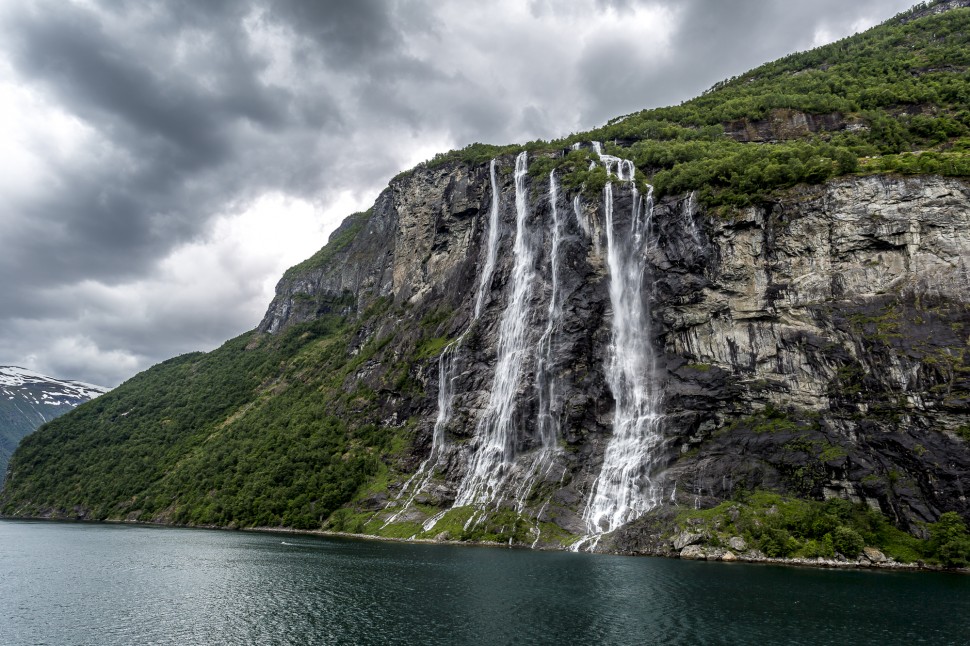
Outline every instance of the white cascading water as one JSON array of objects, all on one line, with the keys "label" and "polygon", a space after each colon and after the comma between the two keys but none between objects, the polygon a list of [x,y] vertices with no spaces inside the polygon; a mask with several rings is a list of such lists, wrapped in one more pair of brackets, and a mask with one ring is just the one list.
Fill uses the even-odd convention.
[{"label": "white cascading water", "polygon": [[497,259],[498,241],[499,193],[497,186],[496,175],[496,160],[492,159],[490,163],[490,179],[492,195],[489,224],[489,230],[486,261],[480,280],[475,305],[473,320],[477,320],[480,316],[486,294],[490,289],[492,277]]},{"label": "white cascading water", "polygon": [[[554,171],[550,171],[548,197],[552,222],[549,265],[551,281],[551,293],[546,315],[546,325],[539,341],[536,369],[537,412],[536,427],[538,432],[539,446],[532,454],[528,464],[524,465],[524,474],[514,493],[517,509],[520,513],[525,510],[529,496],[535,483],[548,475],[554,464],[553,456],[558,450],[559,424],[561,411],[558,399],[558,381],[554,364],[556,354],[555,337],[561,321],[563,299],[560,283],[561,245],[565,232],[566,221],[560,217],[558,201],[558,184]],[[537,542],[539,533],[538,522],[536,526]]]},{"label": "white cascading water", "polygon": [[516,234],[509,300],[500,323],[495,371],[487,405],[478,423],[475,434],[475,449],[456,497],[455,507],[475,504],[479,505],[502,499],[500,493],[514,465],[514,454],[516,438],[515,403],[524,359],[529,353],[527,334],[529,326],[528,305],[534,279],[534,255],[530,233],[526,223],[528,215],[527,156],[523,151],[517,157],[515,170]]},{"label": "white cascading water", "polygon": [[[469,330],[480,317],[486,295],[489,290],[497,258],[499,230],[499,193],[496,177],[496,162],[493,158],[490,163],[490,180],[492,196],[489,218],[489,224],[485,264],[479,282],[473,316],[468,328],[455,340],[446,346],[439,358],[439,371],[438,412],[433,430],[431,451],[415,473],[407,480],[399,493],[387,506],[395,505],[404,495],[410,495],[402,508],[385,521],[383,527],[397,521],[400,516],[411,507],[417,495],[423,491],[432,476],[434,468],[441,460],[445,439],[445,430],[451,418],[453,406],[455,371],[455,352],[461,345]],[[426,522],[424,527],[425,531],[429,531],[443,514],[438,514]]]},{"label": "white cascading water", "polygon": [[591,231],[589,223],[582,210],[581,200],[579,195],[576,195],[573,200],[573,210],[577,223],[582,231],[587,237],[591,237]]},{"label": "white cascading water", "polygon": [[[652,188],[644,200],[636,193],[634,163],[602,152],[600,143],[592,143],[609,177],[628,184],[633,196],[629,228],[615,224],[612,179],[603,190],[610,298],[613,312],[611,340],[605,374],[615,401],[613,432],[584,513],[588,536],[573,547],[595,546],[601,536],[642,515],[660,503],[661,490],[651,479],[652,461],[662,440],[659,430],[660,392],[655,381],[655,358],[650,345],[649,314],[643,299],[644,253],[652,243],[649,233],[652,210]],[[545,328],[537,347],[536,386],[538,393],[537,450],[516,466],[519,420],[514,419],[524,364],[531,350],[528,344],[529,304],[535,279],[533,237],[528,228],[527,156],[523,151],[516,159],[515,176],[516,233],[508,301],[499,324],[496,365],[488,401],[477,425],[470,460],[453,507],[476,505],[480,509],[467,520],[466,527],[482,516],[486,504],[514,498],[521,513],[535,480],[551,470],[559,436],[553,342],[562,312],[560,277],[560,249],[565,223],[560,221],[556,177],[550,174],[549,196],[553,225],[550,256],[552,289]],[[467,330],[444,350],[439,360],[438,410],[431,453],[395,500],[411,492],[405,507],[386,522],[394,522],[427,485],[444,452],[445,429],[451,418],[455,372],[455,352],[482,312],[497,262],[499,197],[493,160],[490,169],[492,200],[486,257],[477,291],[473,319]],[[576,199],[572,206],[580,227],[600,246]],[[424,530],[430,531],[445,512],[441,512],[424,522]],[[508,491],[514,478],[515,491]]]},{"label": "white cascading water", "polygon": [[614,221],[613,186],[609,181],[604,190],[604,204],[611,303],[613,312],[611,343],[606,368],[606,377],[615,401],[613,433],[606,449],[600,473],[594,484],[584,515],[590,537],[598,537],[628,523],[659,504],[661,492],[651,479],[652,458],[663,440],[660,431],[660,393],[655,380],[655,357],[650,344],[649,315],[642,297],[642,283],[644,275],[644,253],[653,206],[651,189],[646,198],[646,214],[641,211],[641,200],[634,184],[635,169],[632,162],[603,154],[599,145],[593,144],[609,173],[615,165],[618,180],[630,182],[633,207],[628,232],[618,231]]},{"label": "white cascading water", "polygon": [[702,244],[699,231],[694,217],[697,211],[695,195],[695,191],[691,191],[685,201],[682,213],[685,221],[686,227],[691,237],[695,249],[702,249]]},{"label": "white cascading water", "polygon": [[551,281],[551,293],[547,313],[546,325],[539,342],[539,355],[536,373],[536,379],[538,394],[538,430],[542,448],[549,449],[555,447],[558,436],[558,413],[556,409],[557,380],[553,369],[554,353],[554,335],[557,329],[562,312],[562,306],[559,283],[560,246],[563,233],[563,224],[560,220],[558,209],[558,188],[555,176],[555,171],[551,171],[549,181],[549,200],[553,226],[550,255]]}]

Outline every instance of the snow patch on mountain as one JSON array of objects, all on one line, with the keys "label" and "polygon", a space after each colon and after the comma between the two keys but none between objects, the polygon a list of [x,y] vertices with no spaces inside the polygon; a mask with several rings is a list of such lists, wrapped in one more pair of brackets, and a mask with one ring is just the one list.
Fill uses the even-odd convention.
[{"label": "snow patch on mountain", "polygon": [[0,395],[12,399],[19,396],[38,404],[59,405],[76,405],[82,401],[87,401],[107,392],[108,388],[78,381],[58,379],[16,366],[0,366]]},{"label": "snow patch on mountain", "polygon": [[108,388],[78,381],[59,379],[15,366],[0,366],[0,484],[3,481],[9,460],[20,441],[39,427],[81,404],[107,392]]}]

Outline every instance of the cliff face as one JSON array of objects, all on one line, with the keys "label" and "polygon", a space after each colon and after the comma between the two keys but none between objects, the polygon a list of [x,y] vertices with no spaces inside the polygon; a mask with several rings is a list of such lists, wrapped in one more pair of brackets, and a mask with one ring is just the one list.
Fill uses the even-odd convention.
[{"label": "cliff face", "polygon": [[874,176],[840,180],[821,187],[796,191],[783,201],[723,218],[698,217],[704,233],[700,250],[682,235],[684,204],[665,204],[662,252],[651,260],[658,269],[657,296],[668,382],[666,408],[675,456],[667,475],[700,501],[729,498],[733,488],[766,487],[814,497],[840,496],[870,504],[911,530],[949,510],[969,513],[965,496],[970,458],[967,448],[970,378],[967,354],[970,332],[968,185],[955,179]]},{"label": "cliff face", "polygon": [[842,131],[857,131],[867,129],[867,125],[860,119],[849,119],[838,113],[815,115],[789,109],[775,109],[770,111],[768,118],[755,120],[749,119],[734,120],[725,124],[725,133],[737,141],[746,143],[755,142],[759,143],[774,142],[796,139],[814,134]]},{"label": "cliff face", "polygon": [[[417,171],[392,183],[354,237],[326,266],[285,277],[261,327],[266,333],[283,330],[329,302],[360,313],[381,298],[398,305],[366,326],[371,335],[393,334],[383,357],[414,358],[409,372],[425,386],[421,395],[382,389],[383,362],[363,367],[356,378],[374,385],[388,419],[397,407],[415,413],[410,449],[392,465],[400,478],[358,505],[386,525],[407,525],[420,535],[501,518],[517,541],[560,544],[622,525],[608,540],[631,552],[651,545],[651,519],[666,508],[710,506],[746,490],[763,488],[814,499],[840,497],[869,504],[912,531],[948,510],[970,514],[965,495],[970,469],[970,369],[966,357],[970,340],[970,187],[959,179],[860,176],[790,191],[773,203],[738,211],[707,212],[688,194],[654,204],[613,172],[609,198],[573,200],[547,178],[512,172],[512,159],[499,159],[492,177],[488,167],[459,164]],[[641,235],[626,261],[639,264],[635,299],[644,317],[627,342],[615,320],[625,303],[618,292],[621,242]],[[639,447],[617,449],[624,410],[639,405],[653,421],[631,420]],[[638,376],[621,372],[616,359],[638,354],[637,337],[646,343]],[[636,387],[649,393],[640,404],[627,401]],[[623,468],[609,474],[603,464],[619,459]]]},{"label": "cliff face", "polygon": [[456,274],[457,264],[469,259],[476,214],[481,213],[488,169],[460,167],[449,170],[418,172],[394,182],[381,194],[370,212],[349,218],[331,237],[332,242],[346,235],[347,241],[322,263],[306,268],[295,267],[278,283],[276,296],[259,326],[259,331],[274,333],[294,324],[311,320],[339,303],[360,311],[379,297],[391,297],[398,302],[422,302],[434,289],[439,293]]}]

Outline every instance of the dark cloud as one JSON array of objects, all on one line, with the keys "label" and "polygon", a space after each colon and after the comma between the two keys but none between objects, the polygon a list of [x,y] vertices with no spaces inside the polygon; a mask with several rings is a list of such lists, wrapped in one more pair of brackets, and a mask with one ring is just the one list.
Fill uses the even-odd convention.
[{"label": "dark cloud", "polygon": [[[639,109],[680,102],[725,78],[792,51],[811,47],[819,35],[844,36],[853,24],[887,18],[907,5],[895,0],[734,0],[615,0],[443,3],[426,0],[185,0],[68,2],[40,0],[0,8],[0,81],[18,92],[26,162],[0,183],[0,275],[0,364],[30,359],[38,369],[111,385],[140,368],[182,351],[213,346],[255,324],[277,269],[272,256],[258,255],[259,244],[226,241],[224,224],[266,195],[285,195],[315,205],[321,212],[374,195],[395,172],[444,148],[480,141],[498,143],[564,135]],[[290,225],[286,212],[259,211],[282,229]]]},{"label": "dark cloud", "polygon": [[270,5],[269,16],[307,39],[307,53],[321,57],[327,65],[342,70],[359,70],[388,57],[402,54],[403,38],[394,23],[394,16],[390,11],[392,4],[379,0],[356,0],[352,2],[333,1],[327,2],[307,2],[303,0],[281,0]]},{"label": "dark cloud", "polygon": [[[9,23],[9,52],[21,73],[47,86],[57,98],[138,153],[159,155],[163,164],[188,171],[216,163],[231,153],[230,127],[237,120],[248,120],[267,128],[279,127],[285,105],[255,78],[263,66],[258,57],[248,55],[238,26],[234,29],[223,28],[208,36],[212,42],[182,67],[168,70],[171,51],[157,45],[176,42],[179,37],[198,26],[162,19],[151,25],[151,33],[116,34],[107,32],[98,17],[74,5],[57,3],[57,10],[25,12]],[[156,49],[143,48],[143,37],[157,38]],[[208,76],[214,83],[199,82],[198,73]],[[232,25],[234,16],[225,16],[226,23]]]},{"label": "dark cloud", "polygon": [[584,120],[598,123],[616,116],[645,108],[675,104],[699,94],[721,80],[737,75],[792,52],[811,49],[819,32],[830,33],[835,37],[850,35],[855,24],[873,25],[908,7],[910,0],[859,0],[849,3],[838,0],[816,0],[809,2],[794,2],[790,0],[734,0],[730,2],[707,0],[686,0],[679,2],[661,2],[654,0],[596,0],[598,6],[628,18],[634,8],[669,7],[677,16],[677,27],[668,34],[671,57],[652,65],[635,60],[625,62],[610,51],[607,43],[597,43],[589,49],[580,64],[582,82],[589,97],[612,97],[611,101],[591,101],[585,109]]},{"label": "dark cloud", "polygon": [[[135,42],[120,41],[104,31],[97,17],[73,5],[58,3],[57,9],[24,11],[5,25],[10,59],[23,77],[45,88],[56,102],[65,105],[111,143],[115,150],[108,158],[82,157],[74,167],[60,167],[57,190],[43,192],[22,213],[35,223],[42,223],[52,235],[27,234],[14,240],[15,258],[6,257],[22,268],[25,280],[74,280],[80,274],[99,279],[118,279],[143,272],[158,258],[199,231],[206,221],[206,208],[221,198],[218,186],[207,196],[186,186],[190,179],[220,165],[235,154],[230,124],[236,119],[248,119],[271,125],[281,120],[252,82],[231,78],[224,92],[205,92],[186,70],[173,75],[161,75],[162,60],[137,54]],[[190,197],[204,200],[190,215]],[[174,34],[158,33],[160,39],[172,38]],[[240,98],[248,86],[247,99]],[[234,47],[231,37],[225,45]]]}]

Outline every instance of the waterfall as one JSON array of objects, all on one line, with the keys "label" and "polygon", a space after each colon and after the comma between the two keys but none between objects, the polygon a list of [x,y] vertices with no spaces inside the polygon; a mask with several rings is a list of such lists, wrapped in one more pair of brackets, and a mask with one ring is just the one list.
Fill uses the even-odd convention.
[{"label": "waterfall", "polygon": [[489,230],[486,263],[481,276],[477,293],[473,321],[478,319],[481,313],[485,295],[490,287],[497,257],[498,241],[499,195],[496,178],[496,160],[492,159],[490,163],[490,178],[492,197],[489,220]]},{"label": "waterfall", "polygon": [[510,474],[513,464],[516,435],[513,417],[524,357],[530,352],[527,346],[527,334],[529,326],[528,307],[534,276],[534,255],[530,233],[526,223],[528,214],[527,155],[524,151],[517,156],[515,172],[516,237],[513,249],[514,259],[509,300],[501,320],[497,345],[497,360],[488,402],[475,430],[475,450],[456,497],[455,506],[486,503],[498,499],[500,490]]},{"label": "waterfall", "polygon": [[585,214],[582,205],[580,196],[576,195],[573,200],[573,211],[580,228],[586,237],[592,239],[594,251],[597,257],[601,257],[601,244],[599,236],[594,231],[594,226],[591,222],[589,217]]},{"label": "waterfall", "polygon": [[[527,153],[523,152],[516,157],[514,181],[516,222],[509,277],[505,285],[505,306],[497,325],[494,374],[469,447],[469,458],[452,507],[476,506],[465,525],[466,529],[486,517],[486,505],[509,501],[522,514],[537,482],[548,479],[554,467],[566,469],[557,458],[561,414],[558,337],[562,324],[564,295],[562,285],[563,241],[570,225],[568,212],[560,212],[558,181],[554,171],[549,175],[548,196],[551,227],[548,235],[550,294],[547,307],[534,313],[546,319],[539,328],[529,307],[537,283],[538,233],[530,225]],[[637,194],[635,166],[631,161],[603,153],[600,143],[592,145],[609,178],[603,192],[604,222],[595,228],[583,212],[580,199],[571,200],[574,217],[599,251],[603,236],[612,314],[610,343],[605,364],[605,378],[615,400],[612,434],[606,446],[600,471],[591,487],[583,516],[590,544],[659,504],[664,491],[650,478],[662,439],[660,432],[660,397],[651,342],[649,309],[643,297],[646,252],[655,244],[650,232],[653,207],[652,189],[644,196]],[[498,259],[500,197],[494,159],[489,167],[492,195],[486,249],[476,291],[472,318],[467,329],[443,351],[439,359],[438,412],[433,431],[431,453],[395,498],[408,501],[385,524],[396,521],[428,484],[446,452],[445,431],[451,420],[459,350],[485,309]],[[524,421],[517,406],[528,388],[536,389],[535,438],[523,438]],[[614,185],[621,184],[633,193],[630,213],[614,212]],[[444,510],[423,522],[424,531],[431,531],[444,514]],[[535,356],[535,384],[524,384],[532,356]],[[540,336],[530,343],[530,329]]]},{"label": "waterfall", "polygon": [[[600,473],[594,484],[584,515],[590,537],[602,535],[638,517],[658,504],[661,491],[651,480],[652,460],[661,442],[659,427],[660,395],[655,379],[655,357],[650,345],[649,314],[642,297],[644,270],[644,245],[649,244],[649,227],[653,209],[652,190],[647,194],[645,214],[641,209],[641,199],[633,182],[636,169],[630,161],[600,154],[609,174],[614,166],[620,181],[630,182],[633,196],[629,230],[618,229],[614,217],[613,184],[609,181],[604,188],[604,203],[610,299],[613,311],[611,340],[606,367],[606,378],[615,400],[612,436],[606,449]],[[593,144],[599,154],[602,147]]]},{"label": "waterfall", "polygon": [[553,224],[550,256],[551,292],[547,313],[546,325],[538,345],[539,355],[536,373],[536,382],[538,393],[538,431],[543,449],[549,449],[555,446],[558,436],[558,413],[555,409],[556,405],[556,376],[553,370],[554,354],[554,345],[553,340],[562,312],[562,306],[559,283],[560,248],[563,224],[560,220],[558,209],[558,189],[554,169],[550,172],[548,196]]},{"label": "waterfall", "polygon": [[443,445],[445,429],[451,418],[453,401],[454,363],[454,351],[459,347],[471,328],[480,317],[486,295],[491,284],[497,257],[498,245],[500,194],[496,178],[496,159],[490,161],[490,181],[492,196],[489,218],[489,226],[486,253],[486,262],[479,280],[476,301],[472,319],[468,327],[457,339],[446,346],[439,358],[439,379],[438,412],[434,428],[432,455]]},{"label": "waterfall", "polygon": [[686,227],[693,243],[695,249],[699,249],[703,246],[695,219],[695,215],[697,211],[695,193],[695,191],[691,191],[684,203],[682,214],[685,221]]},{"label": "waterfall", "polygon": [[[553,456],[558,450],[560,404],[558,400],[558,381],[555,368],[556,346],[554,342],[562,317],[562,296],[560,282],[561,248],[566,222],[560,218],[558,200],[558,186],[554,169],[550,172],[548,196],[552,223],[549,263],[551,282],[550,298],[546,313],[546,324],[538,344],[536,371],[537,413],[536,425],[540,446],[522,468],[522,476],[513,495],[517,510],[521,513],[525,510],[529,496],[536,482],[548,475],[554,464]],[[538,513],[537,518],[548,505],[548,499]],[[540,532],[536,519],[536,542]]]},{"label": "waterfall", "polygon": [[[479,282],[473,316],[469,325],[460,336],[445,347],[440,355],[438,368],[439,386],[437,404],[438,409],[432,435],[432,447],[428,457],[420,465],[417,471],[407,480],[399,493],[385,508],[395,504],[405,495],[410,494],[404,506],[384,522],[382,528],[396,521],[413,503],[415,498],[427,485],[433,473],[433,469],[441,460],[445,439],[445,430],[451,418],[453,407],[455,372],[455,353],[474,324],[480,317],[485,297],[490,286],[497,258],[499,209],[500,205],[498,187],[496,177],[496,159],[490,161],[490,181],[492,196],[490,211],[485,264]],[[427,532],[440,517],[440,514],[424,524]]]},{"label": "waterfall", "polygon": [[590,226],[582,210],[581,200],[579,195],[576,195],[573,200],[572,207],[573,205],[573,210],[577,223],[582,231],[587,237],[591,236]]}]

